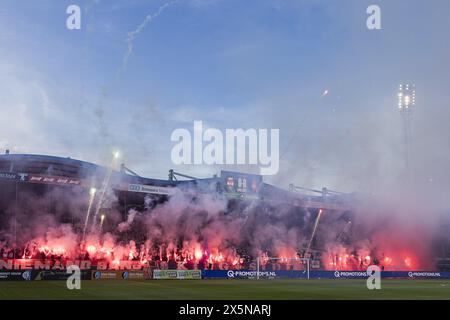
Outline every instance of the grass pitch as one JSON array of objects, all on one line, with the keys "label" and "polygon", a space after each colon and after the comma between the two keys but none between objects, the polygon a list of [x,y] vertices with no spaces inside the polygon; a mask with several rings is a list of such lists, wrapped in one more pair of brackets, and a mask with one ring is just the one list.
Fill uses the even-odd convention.
[{"label": "grass pitch", "polygon": [[450,280],[382,280],[382,290],[368,290],[365,280],[326,280],[321,280],[171,280],[127,281],[116,280],[106,281],[82,281],[81,290],[68,290],[64,281],[0,282],[0,300],[15,299],[110,299],[193,300],[197,299],[208,300],[224,300],[255,299],[269,300],[286,299],[290,300],[309,299],[337,299],[341,300],[358,299],[443,299],[450,300]]}]

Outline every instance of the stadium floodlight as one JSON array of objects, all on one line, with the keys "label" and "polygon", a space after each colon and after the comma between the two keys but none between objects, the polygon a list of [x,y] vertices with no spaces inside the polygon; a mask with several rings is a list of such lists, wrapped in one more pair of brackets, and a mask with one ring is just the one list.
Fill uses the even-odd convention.
[{"label": "stadium floodlight", "polygon": [[90,189],[90,194],[92,198],[95,194],[97,190],[95,190],[97,189],[93,187]]},{"label": "stadium floodlight", "polygon": [[409,168],[409,154],[410,142],[412,138],[411,127],[411,119],[412,115],[416,102],[416,89],[414,84],[408,83],[406,84],[400,84],[398,92],[398,107],[403,119],[404,135],[405,162],[406,171],[408,172]]},{"label": "stadium floodlight", "polygon": [[415,105],[415,96],[416,94],[415,89],[415,85],[413,84],[402,84],[399,86],[398,97],[398,107],[401,112],[411,112],[413,108]]},{"label": "stadium floodlight", "polygon": [[113,152],[113,155],[114,159],[118,159],[120,156],[120,152],[116,150],[116,151]]}]

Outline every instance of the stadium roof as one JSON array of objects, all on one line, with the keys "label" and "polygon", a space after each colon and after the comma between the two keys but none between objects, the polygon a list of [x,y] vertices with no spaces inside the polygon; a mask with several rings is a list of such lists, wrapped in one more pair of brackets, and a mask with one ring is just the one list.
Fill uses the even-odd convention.
[{"label": "stadium roof", "polygon": [[[298,200],[312,208],[330,207],[330,209],[342,207],[343,201],[346,197],[326,197],[326,195],[308,196],[288,191],[262,182],[262,176],[227,171],[223,171],[221,177],[215,177],[203,179],[181,180],[176,181],[147,178],[127,173],[124,171],[114,171],[112,176],[120,181],[120,190],[127,191],[131,191],[130,187],[137,188],[148,186],[161,187],[172,187],[177,186],[183,188],[193,188],[206,192],[211,192],[220,191],[228,192],[229,196],[235,197],[243,199],[238,187],[234,186],[232,191],[227,187],[228,179],[234,179],[236,184],[238,180],[243,177],[247,179],[249,185],[255,178],[260,186],[257,191],[252,191],[250,186],[248,186],[249,193],[245,196],[252,198],[264,199],[270,201],[282,202]],[[94,178],[98,179],[106,174],[109,168],[84,161],[73,159],[69,157],[61,157],[44,155],[24,154],[4,154],[0,156],[0,173],[7,174],[16,174],[23,173],[28,175],[43,176],[51,179],[51,177],[71,178],[80,181],[79,185],[91,185]],[[92,181],[83,184],[82,180],[86,181]]]}]

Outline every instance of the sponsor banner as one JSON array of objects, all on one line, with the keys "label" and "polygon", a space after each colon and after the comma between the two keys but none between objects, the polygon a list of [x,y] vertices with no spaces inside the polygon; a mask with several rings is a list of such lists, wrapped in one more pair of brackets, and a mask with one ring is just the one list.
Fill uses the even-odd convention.
[{"label": "sponsor banner", "polygon": [[177,279],[201,279],[201,270],[177,270]]},{"label": "sponsor banner", "polygon": [[95,270],[97,271],[92,271],[91,276],[92,280],[144,280],[149,278],[149,275],[147,271],[129,270],[117,271],[119,270]]},{"label": "sponsor banner", "polygon": [[[442,272],[420,271],[381,271],[381,278],[395,278],[426,279],[450,279],[450,272]],[[353,278],[367,278],[368,276],[365,271],[334,271],[334,278],[342,278],[346,279]],[[311,277],[327,277],[323,274],[328,271],[311,271]]]},{"label": "sponsor banner", "polygon": [[29,174],[28,177],[27,181],[33,183],[42,183],[47,184],[62,185],[71,186],[69,185],[77,186],[81,185],[81,179],[63,177],[55,176],[50,176],[34,174]]},{"label": "sponsor banner", "polygon": [[[67,273],[67,270],[33,270],[34,276],[33,280],[66,280],[74,273]],[[91,278],[91,272],[88,270],[80,270],[81,280],[90,280]]]},{"label": "sponsor banner", "polygon": [[174,193],[174,188],[169,187],[165,187],[148,185],[133,184],[129,184],[127,190],[131,192],[145,193],[148,194],[169,195],[173,195]]},{"label": "sponsor banner", "polygon": [[1,172],[0,173],[0,179],[3,180],[7,180],[22,181],[26,181],[27,175],[28,174],[20,173]]},{"label": "sponsor banner", "polygon": [[181,280],[186,279],[201,279],[202,277],[202,271],[200,270],[153,270],[153,279],[177,279]]},{"label": "sponsor banner", "polygon": [[429,272],[415,271],[411,271],[409,272],[408,273],[408,277],[411,278],[428,278],[426,279],[435,278],[450,278],[450,272]]},{"label": "sponsor banner", "polygon": [[276,278],[307,278],[307,270],[283,270],[263,271],[259,271],[259,275],[256,270],[202,270],[202,278],[207,279],[219,278],[238,279],[255,279],[258,275],[260,279],[261,278],[275,279]]},{"label": "sponsor banner", "polygon": [[[435,272],[413,271],[381,271],[381,278],[395,278],[399,279],[403,278],[416,279],[450,279],[450,272]],[[221,278],[224,279],[254,279],[257,275],[257,271],[253,270],[202,270],[202,278],[207,279]],[[311,279],[366,279],[368,276],[365,271],[338,271],[310,270],[309,275]],[[260,271],[259,276],[261,278],[286,278],[307,279],[307,271],[303,270],[276,270],[274,271]]]},{"label": "sponsor banner", "polygon": [[228,270],[227,273],[228,278],[255,278],[259,275],[260,278],[277,278],[277,271],[264,271],[244,270]]},{"label": "sponsor banner", "polygon": [[[336,278],[345,278],[349,279],[354,278],[354,279],[363,278],[367,278],[368,276],[369,275],[365,272],[367,271],[334,271],[333,275],[335,279]],[[322,272],[317,272],[317,275],[319,277],[328,277]],[[314,273],[313,273],[314,277],[316,274]],[[327,274],[328,276],[328,271]]]},{"label": "sponsor banner", "polygon": [[[395,278],[397,279],[406,278],[415,279],[413,278],[432,279],[439,278],[446,279],[450,279],[450,272],[436,272],[414,271],[381,271],[381,278]],[[338,279],[366,279],[368,276],[366,271],[332,271],[314,270],[310,270],[310,278],[314,278],[321,279],[319,278]]]},{"label": "sponsor banner", "polygon": [[33,271],[34,270],[11,270],[7,271],[0,271],[0,281],[29,281],[33,280],[35,275]]},{"label": "sponsor banner", "polygon": [[177,279],[177,270],[153,270],[153,279]]}]

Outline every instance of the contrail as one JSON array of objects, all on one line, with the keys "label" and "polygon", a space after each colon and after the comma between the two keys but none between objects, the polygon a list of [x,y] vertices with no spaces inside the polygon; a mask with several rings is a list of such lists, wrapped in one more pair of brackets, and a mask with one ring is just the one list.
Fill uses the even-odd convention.
[{"label": "contrail", "polygon": [[135,30],[128,33],[127,41],[128,47],[123,60],[123,65],[122,70],[125,70],[127,65],[128,60],[131,55],[133,51],[133,43],[135,39],[145,28],[145,27],[161,14],[165,9],[173,5],[179,1],[177,0],[169,2],[168,2],[164,4],[160,7],[159,8],[157,12],[152,14],[148,14],[143,21]]}]

